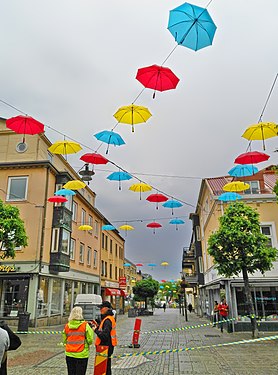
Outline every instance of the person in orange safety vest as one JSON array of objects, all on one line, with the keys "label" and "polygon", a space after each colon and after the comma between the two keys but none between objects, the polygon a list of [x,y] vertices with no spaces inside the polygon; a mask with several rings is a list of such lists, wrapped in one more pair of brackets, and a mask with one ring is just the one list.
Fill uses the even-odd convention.
[{"label": "person in orange safety vest", "polygon": [[111,360],[110,356],[113,354],[114,348],[117,344],[116,329],[116,321],[115,321],[111,303],[108,301],[104,301],[100,307],[101,319],[99,326],[94,323],[92,327],[97,336],[95,341],[95,345],[99,345],[108,346],[108,357],[106,375],[111,375]]},{"label": "person in orange safety vest", "polygon": [[87,367],[89,355],[89,347],[93,342],[93,338],[94,334],[92,329],[88,323],[84,320],[82,308],[76,305],[72,310],[68,319],[68,323],[66,324],[62,334],[63,340],[65,347],[66,360],[68,372],[68,375],[85,375]]}]

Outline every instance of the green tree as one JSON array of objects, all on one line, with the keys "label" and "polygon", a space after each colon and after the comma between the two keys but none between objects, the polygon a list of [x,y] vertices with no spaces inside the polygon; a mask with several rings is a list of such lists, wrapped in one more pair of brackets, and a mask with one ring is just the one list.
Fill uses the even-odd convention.
[{"label": "green tree", "polygon": [[15,247],[23,246],[23,247],[27,246],[27,237],[23,220],[20,217],[20,213],[18,208],[13,206],[4,204],[0,198],[0,252],[1,250],[0,257],[1,259],[14,258],[15,256]]},{"label": "green tree", "polygon": [[133,286],[133,291],[135,300],[141,301],[145,301],[145,310],[147,307],[147,300],[148,298],[152,298],[157,294],[159,287],[159,282],[155,280],[150,277],[150,278],[145,279],[138,281],[134,287]]},{"label": "green tree", "polygon": [[262,234],[260,230],[259,213],[254,209],[238,201],[229,205],[224,214],[219,220],[220,224],[219,229],[211,235],[208,241],[208,253],[213,256],[216,267],[219,273],[228,277],[242,273],[244,285],[247,309],[251,319],[252,329],[252,336],[257,338],[258,334],[257,322],[249,282],[248,273],[252,274],[256,271],[264,272],[271,269],[273,261],[275,261],[277,256],[277,250],[268,246],[268,237]]}]

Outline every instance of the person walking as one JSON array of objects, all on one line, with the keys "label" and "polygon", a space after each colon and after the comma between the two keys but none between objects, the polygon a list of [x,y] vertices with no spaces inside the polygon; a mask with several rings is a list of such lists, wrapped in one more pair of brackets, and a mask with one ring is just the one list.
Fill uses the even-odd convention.
[{"label": "person walking", "polygon": [[99,345],[108,346],[108,357],[107,364],[106,375],[112,375],[111,368],[111,356],[114,352],[114,348],[117,344],[116,327],[116,321],[115,321],[111,303],[108,301],[104,301],[100,306],[101,320],[100,324],[97,326],[95,321],[92,326],[94,331],[97,336],[95,342],[96,347]]},{"label": "person walking", "polygon": [[192,304],[190,302],[188,305],[188,309],[190,313],[192,312],[193,308]]},{"label": "person walking", "polygon": [[[7,350],[11,350],[15,350],[19,348],[21,344],[21,340],[20,339],[10,328],[5,322],[6,321],[2,320],[0,322],[0,328],[7,332],[9,340],[9,345],[8,349],[5,351],[1,361],[0,362],[0,375],[7,375]],[[5,340],[2,342],[2,336],[0,336],[0,342],[3,344]],[[0,354],[0,360],[1,358],[1,352]]]},{"label": "person walking", "polygon": [[220,319],[220,326],[222,334],[223,332],[223,321],[226,321],[227,318],[229,313],[229,307],[227,303],[225,297],[218,306],[219,315]]},{"label": "person walking", "polygon": [[83,315],[83,311],[81,307],[77,306],[72,309],[68,319],[68,323],[66,324],[62,334],[63,342],[65,345],[66,363],[67,365],[68,375],[85,375],[87,369],[89,354],[89,348],[93,341],[94,334],[92,329],[88,323],[84,320]]},{"label": "person walking", "polygon": [[7,331],[2,328],[0,328],[0,369],[1,373],[6,374],[7,374],[7,351],[10,345],[9,335],[8,335]]},{"label": "person walking", "polygon": [[165,304],[164,302],[163,307],[164,313],[166,309],[166,302]]},{"label": "person walking", "polygon": [[219,311],[218,307],[219,305],[217,301],[214,301],[213,316],[213,327],[217,327],[216,326],[219,320]]}]

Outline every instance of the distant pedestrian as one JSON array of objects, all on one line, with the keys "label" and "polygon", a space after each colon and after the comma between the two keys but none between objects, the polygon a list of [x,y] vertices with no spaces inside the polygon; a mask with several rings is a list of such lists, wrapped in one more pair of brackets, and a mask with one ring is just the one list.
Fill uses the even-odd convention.
[{"label": "distant pedestrian", "polygon": [[164,313],[166,309],[166,303],[164,303],[162,307],[163,307]]},{"label": "distant pedestrian", "polygon": [[76,305],[72,310],[68,319],[68,323],[66,324],[62,334],[63,340],[64,345],[65,343],[65,350],[68,375],[85,375],[87,369],[89,354],[89,347],[93,342],[93,338],[94,334],[92,329],[88,323],[84,320],[82,308]]},{"label": "distant pedestrian", "polygon": [[192,304],[190,302],[188,305],[188,309],[190,313],[192,312],[193,308]]},{"label": "distant pedestrian", "polygon": [[226,321],[229,313],[229,307],[227,303],[225,297],[218,306],[219,315],[220,319],[220,326],[222,334],[223,332],[223,321]]},{"label": "distant pedestrian", "polygon": [[219,320],[219,310],[218,305],[219,305],[217,301],[214,301],[213,316],[213,327],[215,327]]}]

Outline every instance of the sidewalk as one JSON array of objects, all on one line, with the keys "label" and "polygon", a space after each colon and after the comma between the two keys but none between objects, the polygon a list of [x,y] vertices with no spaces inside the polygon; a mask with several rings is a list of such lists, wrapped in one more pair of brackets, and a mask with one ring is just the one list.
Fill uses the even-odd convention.
[{"label": "sidewalk", "polygon": [[[240,375],[273,375],[278,373],[278,340],[264,341],[230,346],[210,347],[214,345],[251,339],[251,332],[242,332],[229,334],[225,330],[222,334],[219,329],[208,326],[190,329],[182,331],[150,333],[143,333],[150,331],[200,325],[210,323],[205,319],[198,318],[194,313],[188,314],[188,322],[184,322],[186,318],[179,314],[179,309],[166,309],[166,313],[161,309],[156,309],[153,316],[138,317],[142,320],[139,350],[126,347],[131,343],[135,318],[130,318],[126,316],[118,316],[117,325],[119,344],[113,353],[117,357],[127,353],[144,353],[144,355],[112,359],[112,375],[146,375],[183,375],[187,374]],[[60,335],[42,334],[21,334],[23,344],[17,351],[8,353],[8,375],[27,375],[40,374],[63,375],[67,374],[63,347],[59,345],[60,341]],[[182,351],[176,353],[146,354],[145,352],[159,351],[165,349],[169,350],[185,348],[195,348],[201,346],[210,346],[207,348]],[[94,348],[92,348],[87,373],[88,375],[94,373]],[[273,332],[260,333],[260,337],[273,336],[278,333]],[[60,330],[64,327],[50,327],[51,330]]]}]

